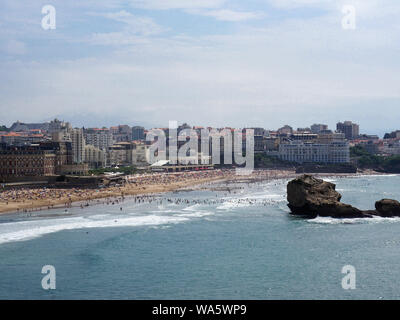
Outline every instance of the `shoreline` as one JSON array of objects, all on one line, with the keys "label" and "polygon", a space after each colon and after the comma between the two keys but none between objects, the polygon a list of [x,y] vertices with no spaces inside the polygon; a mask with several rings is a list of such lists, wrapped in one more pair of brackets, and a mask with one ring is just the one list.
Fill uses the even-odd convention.
[{"label": "shoreline", "polygon": [[[290,179],[302,175],[292,170],[270,169],[255,169],[252,174],[246,176],[240,175],[236,175],[234,169],[217,169],[206,171],[196,172],[164,173],[136,175],[126,177],[127,181],[125,185],[94,189],[82,188],[61,189],[43,188],[25,188],[14,190],[0,191],[0,215],[46,211],[54,209],[77,207],[85,207],[97,204],[101,204],[105,201],[117,202],[131,196],[144,197],[153,194],[161,194],[169,192],[183,190],[189,187],[196,187],[206,184],[213,184],[224,181],[227,183],[239,183],[243,182],[248,183],[281,179]],[[317,173],[311,174],[317,177],[342,177],[378,175],[386,175],[371,170],[358,173]],[[8,198],[4,199],[5,192]]]}]

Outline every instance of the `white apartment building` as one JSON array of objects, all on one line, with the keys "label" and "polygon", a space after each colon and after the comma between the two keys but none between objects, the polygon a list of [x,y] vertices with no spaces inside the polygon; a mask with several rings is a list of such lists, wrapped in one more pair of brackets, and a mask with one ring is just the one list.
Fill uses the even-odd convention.
[{"label": "white apartment building", "polygon": [[91,129],[86,129],[84,133],[86,144],[92,145],[100,149],[106,150],[108,148],[114,144],[114,141],[113,136],[110,130],[106,128],[101,129],[95,128]]},{"label": "white apartment building", "polygon": [[291,141],[287,143],[280,144],[279,148],[278,157],[282,160],[300,163],[310,162],[319,163],[346,163],[350,162],[350,153],[348,141],[325,143],[327,144],[309,142],[295,141]]}]

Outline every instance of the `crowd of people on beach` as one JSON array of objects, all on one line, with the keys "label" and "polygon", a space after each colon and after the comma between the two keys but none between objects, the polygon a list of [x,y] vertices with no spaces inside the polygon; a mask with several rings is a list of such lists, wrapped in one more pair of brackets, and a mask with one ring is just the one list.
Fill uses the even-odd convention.
[{"label": "crowd of people on beach", "polygon": [[152,173],[136,175],[131,175],[126,177],[126,182],[136,186],[157,185],[167,185],[172,183],[183,182],[190,180],[198,180],[218,178],[223,178],[229,176],[233,174],[232,170],[221,170],[217,169],[215,170],[193,171],[171,172]]},{"label": "crowd of people on beach", "polygon": [[[126,196],[132,195],[135,203],[152,202],[157,200],[154,195],[144,193],[151,192],[152,187],[165,187],[167,191],[168,186],[185,187],[189,187],[204,183],[211,182],[216,180],[237,181],[246,181],[249,183],[287,177],[293,173],[286,171],[254,170],[252,174],[248,176],[242,176],[236,175],[234,169],[216,169],[212,170],[162,173],[151,173],[131,175],[124,177],[124,183],[110,186],[103,186],[99,188],[66,188],[36,187],[16,187],[9,189],[0,190],[0,205],[7,206],[11,203],[21,204],[21,211],[26,212],[61,207],[70,208],[74,203],[82,208],[86,207],[93,204],[103,204],[112,205],[119,204],[124,200]],[[188,200],[176,199],[166,199],[166,201],[181,203]],[[221,200],[212,199],[214,203]],[[16,211],[20,210],[19,206],[17,205]]]}]

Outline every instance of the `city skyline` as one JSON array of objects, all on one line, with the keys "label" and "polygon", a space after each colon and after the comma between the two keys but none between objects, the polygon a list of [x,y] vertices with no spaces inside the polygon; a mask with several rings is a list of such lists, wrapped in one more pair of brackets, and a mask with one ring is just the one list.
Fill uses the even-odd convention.
[{"label": "city skyline", "polygon": [[[245,3],[221,0],[191,1],[168,0],[164,1],[88,1],[84,4],[74,5],[57,0],[51,2],[57,13],[56,30],[45,30],[41,28],[42,7],[50,3],[42,1],[33,4],[26,1],[17,2],[5,0],[1,14],[2,28],[0,35],[1,95],[0,106],[3,124],[9,125],[17,119],[28,122],[40,122],[58,117],[80,126],[85,122],[92,126],[126,123],[148,127],[165,127],[170,119],[201,125],[243,127],[266,127],[277,128],[286,123],[299,127],[314,123],[326,123],[332,128],[335,123],[344,119],[354,119],[363,129],[364,133],[381,135],[397,129],[398,107],[400,99],[398,49],[399,23],[396,18],[400,10],[394,0],[366,1],[253,0]],[[356,30],[344,30],[341,26],[343,5],[353,5],[356,10]]]},{"label": "city skyline", "polygon": [[[0,122],[0,127],[5,126],[11,132],[12,127],[18,123],[31,125],[34,124],[48,124],[57,121],[68,123],[74,128],[94,129],[98,128],[100,129],[104,128],[109,129],[113,127],[124,126],[128,126],[133,129],[135,127],[143,127],[145,130],[161,128],[168,128],[168,123],[161,126],[146,126],[145,124],[137,122],[133,124],[127,123],[116,123],[111,120],[108,121],[109,125],[105,125],[103,124],[91,126],[84,122],[84,120],[78,121],[79,125],[65,119],[55,117],[51,119],[44,121],[32,123],[24,121],[16,120],[8,125]],[[295,131],[303,131],[306,129],[311,132],[313,126],[326,126],[326,130],[337,131],[343,131],[338,129],[337,125],[346,122],[352,123],[352,121],[346,120],[342,120],[332,124],[329,124],[321,122],[316,122],[312,124],[306,124],[302,126],[295,126],[289,123],[283,123],[278,127],[273,128],[264,126],[248,126],[238,127],[243,129],[260,128],[269,131],[274,132],[286,126],[290,126]],[[209,124],[190,123],[185,121],[181,122],[175,122],[179,125],[187,125],[192,128],[196,127],[213,128],[234,128],[236,127],[227,125],[221,126],[213,126]],[[375,135],[383,139],[385,135],[399,130],[397,129],[382,129],[378,132],[367,132],[362,127],[362,131],[358,131],[360,135]],[[353,120],[353,123],[360,127],[358,122]]]}]

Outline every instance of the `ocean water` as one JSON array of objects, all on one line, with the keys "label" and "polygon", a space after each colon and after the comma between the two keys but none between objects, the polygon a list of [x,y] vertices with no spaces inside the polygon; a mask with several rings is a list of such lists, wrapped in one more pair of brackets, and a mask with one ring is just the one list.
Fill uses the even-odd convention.
[{"label": "ocean water", "polygon": [[[400,218],[345,219],[339,220],[328,218],[305,219],[290,216],[286,200],[286,180],[277,180],[273,182],[230,184],[230,191],[225,190],[226,185],[215,184],[216,190],[202,188],[159,195],[150,203],[139,203],[126,199],[122,205],[99,205],[83,208],[70,208],[67,214],[61,209],[40,212],[30,215],[6,215],[0,217],[0,299],[396,299],[400,298]],[[325,179],[337,183],[337,190],[343,194],[343,201],[364,209],[373,209],[375,201],[385,197],[400,200],[400,175],[345,177],[333,177]],[[56,290],[44,290],[40,284],[44,276],[41,272],[43,265],[53,265],[56,270]],[[346,265],[353,265],[356,271],[356,290],[342,289],[342,268]]]}]

